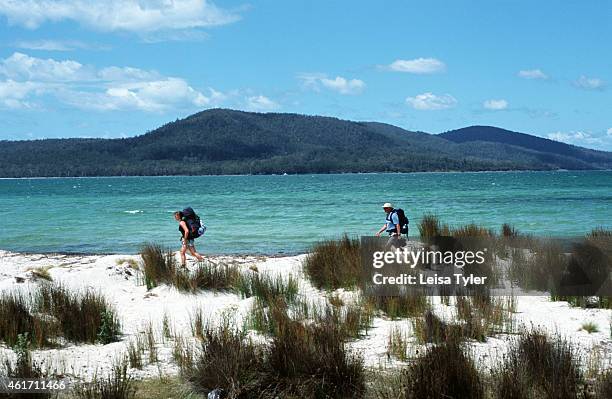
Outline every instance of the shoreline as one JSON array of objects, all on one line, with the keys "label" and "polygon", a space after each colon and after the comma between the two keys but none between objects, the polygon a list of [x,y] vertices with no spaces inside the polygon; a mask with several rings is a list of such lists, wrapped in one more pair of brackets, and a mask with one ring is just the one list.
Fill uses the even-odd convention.
[{"label": "shoreline", "polygon": [[115,175],[93,176],[43,176],[21,177],[0,177],[0,180],[33,180],[56,179],[101,179],[124,178],[147,178],[170,177],[235,177],[258,176],[266,177],[275,176],[298,176],[319,175],[323,176],[328,175],[351,175],[404,174],[408,175],[415,174],[472,174],[495,173],[560,173],[579,172],[583,173],[590,172],[612,172],[612,169],[509,169],[507,170],[490,170],[456,171],[423,171],[401,172],[382,171],[376,172],[340,172],[318,173],[297,173],[285,174],[281,173],[273,174],[212,174],[190,175]]}]

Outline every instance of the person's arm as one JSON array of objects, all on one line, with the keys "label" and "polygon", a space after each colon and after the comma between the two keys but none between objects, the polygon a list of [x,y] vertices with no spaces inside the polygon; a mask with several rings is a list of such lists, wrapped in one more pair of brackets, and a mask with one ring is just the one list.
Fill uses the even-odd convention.
[{"label": "person's arm", "polygon": [[398,236],[401,236],[401,227],[399,223],[399,217],[395,211],[391,217],[391,221],[395,224],[396,232]]},{"label": "person's arm", "polygon": [[380,236],[381,233],[386,229],[387,225],[388,224],[384,224],[379,230],[376,234],[376,236]]},{"label": "person's arm", "polygon": [[189,231],[185,221],[181,221],[180,224],[181,227],[184,235],[183,240],[184,245],[186,245],[188,241]]}]

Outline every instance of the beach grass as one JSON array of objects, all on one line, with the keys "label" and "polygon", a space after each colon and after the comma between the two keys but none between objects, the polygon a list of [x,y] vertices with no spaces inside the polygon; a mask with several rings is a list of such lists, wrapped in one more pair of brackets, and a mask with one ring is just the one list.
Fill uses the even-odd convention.
[{"label": "beach grass", "polygon": [[120,359],[115,359],[110,374],[103,376],[95,376],[91,382],[83,382],[75,384],[72,389],[72,394],[75,399],[136,399],[137,386],[128,371],[128,361],[124,358]]},{"label": "beach grass", "polygon": [[89,289],[82,291],[73,291],[64,286],[53,283],[44,283],[37,286],[32,292],[26,293],[17,290],[0,292],[0,340],[11,346],[15,345],[20,334],[27,334],[31,344],[34,348],[57,346],[60,338],[77,343],[94,343],[98,342],[105,344],[118,340],[121,333],[121,328],[116,311],[100,292]]},{"label": "beach grass", "polygon": [[577,398],[584,379],[577,359],[575,350],[569,342],[559,336],[551,337],[539,330],[523,331],[519,336],[518,341],[506,356],[504,362],[493,371],[493,380],[497,398],[505,399],[529,397],[544,398]]},{"label": "beach grass", "polygon": [[413,364],[407,367],[402,374],[402,385],[404,389],[402,398],[466,398],[479,399],[485,397],[485,384],[482,377],[473,361],[463,350],[459,343],[451,340],[439,345],[429,347],[423,355],[415,359]]},{"label": "beach grass", "polygon": [[591,321],[588,322],[584,322],[581,327],[581,330],[583,330],[589,333],[589,334],[599,332],[599,328],[596,323],[595,323]]},{"label": "beach grass", "polygon": [[327,240],[316,243],[311,249],[304,262],[304,271],[314,286],[320,289],[333,290],[339,288],[353,289],[357,286],[360,280],[361,273],[360,252],[360,245],[359,240],[345,236],[337,240]]}]

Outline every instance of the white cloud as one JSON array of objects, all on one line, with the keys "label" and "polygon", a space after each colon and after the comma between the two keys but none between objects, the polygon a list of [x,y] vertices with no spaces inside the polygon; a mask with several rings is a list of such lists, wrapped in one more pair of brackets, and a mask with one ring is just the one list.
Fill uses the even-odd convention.
[{"label": "white cloud", "polygon": [[612,137],[612,128],[608,128],[606,133],[607,133],[608,136]]},{"label": "white cloud", "polygon": [[597,78],[593,78],[587,77],[583,75],[575,83],[575,85],[580,88],[588,90],[603,90],[605,87],[605,82],[601,79]]},{"label": "white cloud", "polygon": [[4,75],[9,78],[17,80],[30,80],[52,82],[61,82],[91,79],[95,76],[78,62],[71,60],[57,61],[53,59],[46,59],[31,57],[22,53],[16,52],[9,57],[4,59],[0,63],[0,75]]},{"label": "white cloud", "polygon": [[14,44],[15,47],[28,50],[60,51],[72,51],[78,49],[90,49],[101,50],[108,49],[108,47],[97,45],[92,45],[82,42],[74,40],[58,40],[43,39],[39,40],[30,40],[32,41],[24,40],[16,41]]},{"label": "white cloud", "polygon": [[300,79],[304,88],[319,92],[322,87],[332,90],[344,95],[354,95],[359,94],[364,90],[366,86],[365,82],[359,79],[349,79],[339,76],[335,77],[334,79],[328,78],[327,75],[319,73],[306,73],[298,75],[298,79]]},{"label": "white cloud", "polygon": [[453,96],[449,94],[438,95],[429,92],[421,94],[414,97],[409,97],[406,99],[406,103],[411,106],[415,109],[420,110],[439,110],[451,108],[455,106],[458,102]]},{"label": "white cloud", "polygon": [[490,99],[492,100],[487,100],[483,102],[483,107],[489,110],[503,110],[507,108],[508,107],[508,103],[506,100],[502,99]]},{"label": "white cloud", "polygon": [[262,95],[258,95],[256,96],[252,96],[247,98],[247,109],[255,111],[269,111],[274,110],[279,108],[279,104],[275,102],[267,97]]},{"label": "white cloud", "polygon": [[446,65],[440,60],[433,58],[418,58],[411,60],[404,60],[398,59],[385,68],[389,70],[399,72],[404,72],[416,74],[431,74],[445,71]]},{"label": "white cloud", "polygon": [[186,106],[203,107],[211,104],[211,99],[189,86],[182,78],[167,78],[162,80],[137,82],[114,85],[106,89],[103,93],[97,92],[92,93],[67,91],[61,94],[64,100],[78,108],[101,110],[117,110],[136,109],[151,112],[159,112],[173,107]]},{"label": "white cloud", "polygon": [[365,87],[365,83],[361,80],[357,79],[347,79],[343,77],[338,76],[334,79],[324,78],[320,80],[321,84],[327,88],[338,92],[341,94],[349,95],[360,94]]},{"label": "white cloud", "polygon": [[603,145],[603,140],[599,137],[593,136],[591,133],[583,131],[576,131],[564,132],[558,131],[553,133],[547,134],[548,138],[557,141],[564,142],[569,144],[582,145]]},{"label": "white cloud", "polygon": [[217,104],[224,100],[223,93],[208,88],[208,96],[193,88],[183,78],[163,76],[156,72],[129,67],[120,67],[114,66],[98,69],[92,66],[86,66],[74,60],[60,60],[36,58],[20,53],[15,53],[9,57],[0,61],[0,75],[5,77],[4,81],[0,80],[0,102],[4,107],[21,108],[30,105],[28,98],[47,94],[54,96],[62,102],[78,108],[101,110],[114,110],[135,109],[150,112],[163,111],[170,108],[187,107],[203,107]]},{"label": "white cloud", "polygon": [[25,99],[33,92],[40,88],[38,84],[31,82],[16,82],[12,80],[8,80],[4,81],[0,81],[0,107],[13,109],[32,108],[34,105]]},{"label": "white cloud", "polygon": [[539,69],[533,69],[529,70],[523,70],[519,71],[518,76],[525,79],[540,79],[545,80],[549,78],[548,75]]},{"label": "white cloud", "polygon": [[5,15],[10,23],[24,26],[30,29],[35,29],[46,22],[53,22],[69,20],[100,31],[124,31],[142,33],[167,30],[195,29],[227,24],[237,21],[240,17],[235,13],[218,7],[209,1],[205,0],[100,0],[93,1],[86,0],[0,0],[0,15]]}]

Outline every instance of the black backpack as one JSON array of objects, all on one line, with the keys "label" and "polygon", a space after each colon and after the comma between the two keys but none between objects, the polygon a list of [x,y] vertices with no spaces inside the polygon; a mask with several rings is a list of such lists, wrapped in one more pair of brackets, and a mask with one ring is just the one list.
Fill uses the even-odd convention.
[{"label": "black backpack", "polygon": [[200,233],[202,225],[199,217],[191,207],[186,207],[182,212],[182,220],[185,221],[189,231],[188,235],[189,239],[194,239],[200,237],[202,233]]},{"label": "black backpack", "polygon": [[396,213],[398,217],[400,228],[400,233],[403,234],[408,234],[409,229],[408,227],[409,223],[409,219],[407,218],[403,209],[399,208],[398,209],[394,209],[390,212],[388,216],[388,220],[391,220],[392,214]]}]

